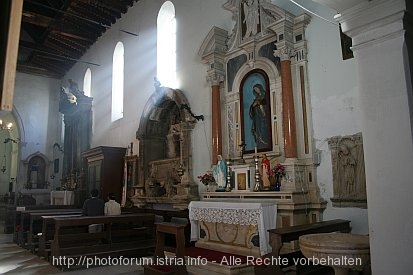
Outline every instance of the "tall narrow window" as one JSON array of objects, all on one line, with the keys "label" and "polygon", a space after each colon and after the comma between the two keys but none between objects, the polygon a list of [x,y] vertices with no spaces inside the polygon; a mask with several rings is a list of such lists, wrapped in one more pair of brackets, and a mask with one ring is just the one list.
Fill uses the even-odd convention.
[{"label": "tall narrow window", "polygon": [[167,0],[162,6],[158,14],[157,21],[157,76],[159,80],[163,86],[167,86],[172,88],[176,88],[177,84],[176,75],[176,28],[175,9],[173,3]]},{"label": "tall narrow window", "polygon": [[123,104],[124,82],[124,47],[122,42],[118,42],[115,48],[113,56],[113,60],[112,83],[112,107],[111,118],[112,122],[124,117],[123,116]]},{"label": "tall narrow window", "polygon": [[83,87],[83,91],[86,96],[90,97],[91,95],[91,70],[92,69],[88,68],[87,69],[84,76]]}]

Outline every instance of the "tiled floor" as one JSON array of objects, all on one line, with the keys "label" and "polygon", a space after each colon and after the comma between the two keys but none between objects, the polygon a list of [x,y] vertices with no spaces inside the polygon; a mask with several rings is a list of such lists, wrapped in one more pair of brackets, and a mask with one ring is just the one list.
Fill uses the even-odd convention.
[{"label": "tiled floor", "polygon": [[111,274],[119,274],[126,275],[130,274],[139,275],[143,275],[143,267],[135,265],[109,266],[104,266],[88,268],[76,268],[78,269],[71,268],[63,270],[53,267],[50,263],[25,249],[20,247],[12,241],[12,234],[3,234],[3,221],[0,221],[0,274],[32,275],[39,274],[59,274],[63,273],[74,274],[83,274],[88,275],[97,274],[102,275]]}]

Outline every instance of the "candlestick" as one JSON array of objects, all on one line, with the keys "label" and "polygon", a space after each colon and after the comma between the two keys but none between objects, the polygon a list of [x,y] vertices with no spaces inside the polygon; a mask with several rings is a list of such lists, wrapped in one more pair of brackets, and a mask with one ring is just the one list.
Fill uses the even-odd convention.
[{"label": "candlestick", "polygon": [[253,191],[257,192],[261,191],[260,177],[259,168],[259,157],[257,156],[254,157],[255,171],[255,183]]},{"label": "candlestick", "polygon": [[255,156],[257,156],[257,147],[256,145],[254,149],[255,151]]},{"label": "candlestick", "polygon": [[226,172],[227,175],[226,180],[226,187],[225,191],[228,192],[230,192],[232,188],[231,185],[231,169],[230,164],[231,166],[231,160],[228,158],[227,157],[226,164],[227,169]]},{"label": "candlestick", "polygon": [[180,142],[180,162],[181,166],[183,163],[183,150],[182,145],[183,141],[181,137]]}]

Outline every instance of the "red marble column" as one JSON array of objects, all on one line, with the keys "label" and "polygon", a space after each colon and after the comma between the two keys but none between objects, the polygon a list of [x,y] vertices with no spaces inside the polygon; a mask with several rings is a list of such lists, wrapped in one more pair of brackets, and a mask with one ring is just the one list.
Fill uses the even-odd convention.
[{"label": "red marble column", "polygon": [[220,86],[218,85],[214,85],[214,83],[211,87],[212,93],[212,160],[213,164],[217,162],[217,155],[222,155],[222,132],[221,125],[220,92]]},{"label": "red marble column", "polygon": [[293,91],[292,87],[291,64],[291,60],[281,60],[281,69],[282,91],[282,100],[283,112],[282,116],[283,130],[285,153],[285,158],[297,158],[297,148],[296,127],[294,105]]}]

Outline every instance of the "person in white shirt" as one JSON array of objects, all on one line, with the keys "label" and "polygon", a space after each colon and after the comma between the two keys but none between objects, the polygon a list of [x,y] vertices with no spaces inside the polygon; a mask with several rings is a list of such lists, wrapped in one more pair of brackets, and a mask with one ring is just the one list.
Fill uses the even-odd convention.
[{"label": "person in white shirt", "polygon": [[104,209],[104,214],[107,215],[120,215],[121,213],[121,207],[119,203],[115,201],[115,197],[114,193],[109,193],[108,196],[108,200],[105,204]]}]

